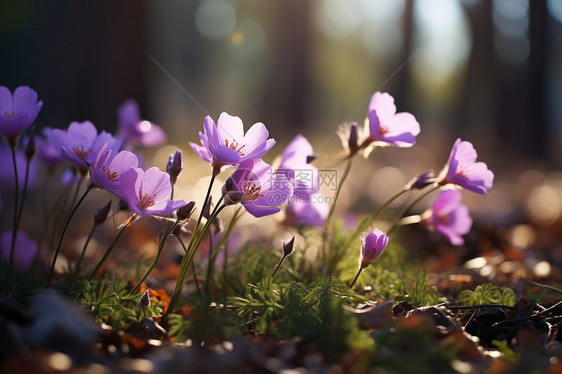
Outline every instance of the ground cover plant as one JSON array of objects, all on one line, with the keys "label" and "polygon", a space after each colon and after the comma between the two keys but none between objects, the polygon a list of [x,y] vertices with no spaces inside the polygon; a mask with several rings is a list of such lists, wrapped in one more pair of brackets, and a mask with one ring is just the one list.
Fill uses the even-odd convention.
[{"label": "ground cover plant", "polygon": [[[412,113],[399,112],[390,93],[373,93],[363,126],[351,121],[338,128],[343,150],[333,155],[316,155],[310,142],[300,133],[282,150],[262,122],[246,127],[240,118],[223,112],[216,121],[210,115],[204,118],[198,142],[188,142],[197,159],[187,157],[179,150],[171,154],[164,170],[146,164],[137,153],[140,149],[165,145],[166,136],[161,127],[141,118],[137,104],[129,100],[118,109],[119,127],[115,134],[99,130],[90,122],[72,122],[66,129],[36,128],[33,124],[43,105],[34,89],[23,86],[13,90],[0,86],[0,131],[5,139],[3,164],[1,260],[0,265],[0,328],[5,336],[0,350],[1,372],[98,372],[105,369],[116,372],[277,372],[291,369],[314,372],[525,372],[560,371],[560,289],[520,272],[502,270],[490,255],[473,255],[455,268],[441,264],[441,271],[429,271],[424,240],[402,241],[401,237],[425,237],[451,247],[465,244],[465,235],[476,231],[476,238],[484,237],[486,231],[473,225],[468,206],[462,203],[463,193],[485,195],[493,188],[494,174],[479,158],[471,142],[457,138],[440,171],[422,170],[370,213],[350,220],[335,209],[355,162],[372,159],[390,147],[412,148],[422,128]],[[198,201],[178,187],[180,179],[189,179],[193,163],[208,163],[207,188],[203,199]],[[244,217],[259,221],[275,215],[268,230],[256,230]],[[489,276],[491,270],[518,275],[508,279]],[[417,204],[423,200],[433,200],[426,211],[418,213]],[[278,157],[270,165],[262,159],[273,152]]]}]

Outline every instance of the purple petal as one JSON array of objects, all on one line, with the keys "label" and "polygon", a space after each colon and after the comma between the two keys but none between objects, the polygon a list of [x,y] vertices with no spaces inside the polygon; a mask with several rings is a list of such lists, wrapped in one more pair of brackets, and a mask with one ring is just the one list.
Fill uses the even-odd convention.
[{"label": "purple petal", "polygon": [[394,98],[387,93],[376,92],[372,97],[369,104],[368,111],[376,110],[376,113],[380,121],[384,122],[388,119],[395,115],[396,111],[396,107],[394,103]]},{"label": "purple petal", "polygon": [[442,192],[437,198],[434,203],[432,208],[435,214],[440,215],[447,215],[457,207],[460,203],[462,199],[462,195],[460,191],[452,189]]},{"label": "purple petal", "polygon": [[263,206],[259,206],[252,204],[244,204],[245,209],[253,216],[257,218],[258,218],[277,213],[281,210],[277,207]]},{"label": "purple petal", "polygon": [[[130,209],[137,213],[138,213],[139,195],[140,186],[142,178],[144,175],[144,171],[138,167],[134,169],[130,169],[124,172],[120,177],[119,181],[121,188],[122,193],[123,191],[123,196],[129,205]],[[133,209],[134,206],[136,210]]]},{"label": "purple petal", "polygon": [[154,195],[155,202],[162,200],[167,199],[171,192],[172,188],[169,177],[169,174],[162,172],[159,168],[155,167],[150,167],[145,173],[142,182],[140,190],[144,194]]},{"label": "purple petal", "polygon": [[141,121],[140,112],[139,107],[136,101],[132,99],[129,99],[122,104],[118,109],[118,119],[119,127],[124,129],[125,128],[134,128],[139,121]]},{"label": "purple petal", "polygon": [[212,160],[211,156],[208,149],[204,147],[191,142],[189,144],[196,155],[202,159],[202,160],[210,163]]},{"label": "purple petal", "polygon": [[448,238],[449,241],[454,245],[460,245],[464,244],[464,240],[461,235],[458,234],[455,230],[450,227],[446,225],[436,225],[435,227],[437,231],[438,231]]},{"label": "purple petal", "polygon": [[243,121],[237,116],[232,116],[225,112],[223,112],[219,117],[217,124],[217,129],[218,135],[221,141],[224,141],[224,139],[240,141],[244,138]]},{"label": "purple petal", "polygon": [[141,137],[140,141],[141,145],[147,147],[151,147],[163,144],[167,140],[167,136],[163,129],[159,126],[155,124],[151,124],[150,130],[145,132],[141,132]]},{"label": "purple petal", "polygon": [[460,204],[454,212],[449,215],[449,226],[455,230],[455,231],[461,235],[467,234],[470,230],[472,226],[472,219],[470,216],[468,207],[464,204]]},{"label": "purple petal", "polygon": [[0,86],[0,118],[4,117],[7,114],[12,112],[13,110],[12,99],[12,95],[10,91],[7,87],[4,86]]},{"label": "purple petal", "polygon": [[313,155],[313,150],[311,145],[309,141],[302,135],[298,134],[289,144],[285,149],[282,155],[282,159],[280,164],[279,169],[301,169],[309,167],[313,166],[307,163],[307,157]]},{"label": "purple petal", "polygon": [[29,116],[32,117],[36,110],[37,100],[37,93],[32,89],[26,86],[19,86],[15,91],[13,97],[13,111],[16,113],[25,113]]}]

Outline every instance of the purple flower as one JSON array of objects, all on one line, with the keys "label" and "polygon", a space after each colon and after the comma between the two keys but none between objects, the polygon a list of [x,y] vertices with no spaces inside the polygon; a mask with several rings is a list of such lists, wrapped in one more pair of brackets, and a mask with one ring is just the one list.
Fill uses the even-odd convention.
[{"label": "purple flower", "polygon": [[178,150],[173,154],[170,155],[166,168],[166,172],[170,175],[171,183],[174,184],[176,183],[178,177],[183,169],[182,152]]},{"label": "purple flower", "polygon": [[415,139],[420,131],[420,126],[413,115],[406,112],[396,113],[396,108],[393,97],[387,93],[376,92],[372,97],[368,109],[369,141],[382,142],[402,148],[410,147],[415,144]]},{"label": "purple flower", "polygon": [[290,143],[283,152],[281,162],[277,173],[285,175],[291,183],[293,187],[294,193],[290,199],[286,209],[286,215],[283,223],[291,225],[306,225],[319,226],[323,225],[329,211],[329,207],[324,196],[318,192],[319,188],[318,179],[319,181],[318,169],[307,162],[308,158],[313,155],[313,151],[312,147],[306,138],[299,133]]},{"label": "purple flower", "polygon": [[[34,258],[37,252],[37,244],[29,238],[25,232],[18,231],[14,250],[14,267],[18,269],[27,269],[31,267]],[[9,262],[12,239],[12,231],[7,231],[2,233],[0,240],[1,252],[2,259]]]},{"label": "purple flower", "polygon": [[281,161],[277,172],[285,175],[293,185],[294,190],[299,190],[318,191],[319,187],[318,182],[318,169],[307,161],[308,157],[313,155],[313,150],[311,145],[307,139],[299,133],[289,144],[284,151],[281,157]]},{"label": "purple flower", "polygon": [[467,206],[461,203],[462,196],[459,190],[450,189],[442,192],[437,198],[434,203],[429,216],[425,221],[438,231],[447,237],[452,245],[463,245],[464,241],[461,235],[468,234],[472,225],[472,220]]},{"label": "purple flower", "polygon": [[96,128],[89,120],[81,123],[76,122],[72,122],[66,131],[58,129],[45,129],[44,131],[48,139],[54,147],[59,153],[62,158],[78,166],[84,172],[87,170],[88,166],[93,164],[100,150],[105,144],[106,150],[111,150],[116,153],[122,143],[103,130],[99,135]]},{"label": "purple flower", "polygon": [[293,195],[289,198],[289,202],[285,211],[285,217],[283,221],[284,224],[298,226],[302,225],[319,226],[323,226],[329,212],[329,206],[324,195],[318,192],[314,192],[305,190],[301,190],[295,189]]},{"label": "purple flower", "polygon": [[204,132],[199,133],[201,145],[189,143],[195,153],[203,160],[210,163],[213,168],[213,172],[216,176],[225,166],[235,166],[245,161],[260,157],[272,148],[275,143],[274,139],[266,139],[270,135],[263,123],[255,123],[244,135],[243,124],[240,118],[223,112],[219,118],[217,124],[208,115],[204,121]]},{"label": "purple flower", "polygon": [[380,230],[376,228],[374,229],[371,227],[368,233],[362,236],[361,261],[360,269],[364,269],[380,255],[387,245],[389,241],[389,237],[385,233]]},{"label": "purple flower", "polygon": [[138,104],[135,100],[131,99],[123,103],[118,109],[118,123],[120,135],[124,138],[126,143],[134,146],[139,145],[149,147],[160,145],[166,141],[166,135],[162,128],[159,126],[146,120],[142,120]]},{"label": "purple flower", "polygon": [[[0,146],[0,158],[3,162],[0,163],[0,184],[6,185],[13,188],[15,178],[11,152],[9,148],[5,146]],[[25,178],[25,173],[27,161],[24,152],[18,149],[15,150],[16,157],[16,162],[18,174],[18,184],[20,189],[23,189]],[[36,159],[32,159],[30,165],[28,181],[28,186],[33,187],[36,183],[39,170],[39,166]]]},{"label": "purple flower", "polygon": [[477,153],[472,144],[467,141],[462,141],[459,137],[455,142],[452,148],[447,165],[441,174],[444,175],[439,183],[441,185],[454,184],[471,191],[481,194],[487,194],[487,190],[492,188],[494,176],[493,172],[489,170],[486,164],[482,162],[476,162],[477,157]]},{"label": "purple flower", "polygon": [[37,102],[37,92],[26,86],[19,86],[14,92],[13,96],[8,88],[0,85],[0,131],[7,139],[11,147],[15,145],[16,139],[19,134],[26,130],[35,119],[43,104],[42,101]]},{"label": "purple flower", "polygon": [[120,182],[120,176],[126,171],[130,169],[136,169],[138,166],[138,161],[137,157],[134,153],[127,151],[122,151],[113,157],[113,152],[102,147],[99,152],[90,170],[91,179],[94,186],[108,191],[114,194],[119,198],[124,199],[122,188]]},{"label": "purple flower", "polygon": [[172,189],[170,181],[170,175],[153,166],[145,172],[139,168],[130,169],[121,174],[120,181],[124,199],[128,204],[130,210],[135,213],[142,216],[149,216],[153,215],[160,216],[164,216],[177,210],[187,204],[184,200],[168,200]]},{"label": "purple flower", "polygon": [[62,159],[59,153],[50,142],[41,137],[36,137],[35,140],[37,147],[39,157],[47,166],[51,172],[54,170],[55,166],[59,164],[62,160]]},{"label": "purple flower", "polygon": [[285,176],[282,174],[273,173],[272,168],[262,160],[258,158],[253,160],[247,160],[241,163],[239,167],[227,180],[222,189],[223,198],[226,205],[241,203],[249,213],[255,217],[261,217],[273,214],[281,211],[277,206],[283,204],[293,193],[293,188]]}]

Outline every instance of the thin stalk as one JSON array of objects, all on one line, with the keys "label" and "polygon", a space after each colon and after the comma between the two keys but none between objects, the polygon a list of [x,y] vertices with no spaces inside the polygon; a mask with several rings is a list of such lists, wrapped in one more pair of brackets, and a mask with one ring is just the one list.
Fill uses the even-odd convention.
[{"label": "thin stalk", "polygon": [[24,203],[28,186],[29,173],[30,167],[30,160],[26,158],[26,168],[25,173],[24,184],[21,197],[19,204],[17,220],[18,225],[18,229],[21,221],[21,218],[23,210]]},{"label": "thin stalk", "polygon": [[11,147],[11,151],[13,163],[14,174],[15,192],[14,190],[15,199],[13,219],[12,236],[12,240],[10,252],[9,262],[10,268],[13,264],[13,261],[15,245],[18,228],[19,224],[18,219],[19,193],[19,183],[18,178],[16,157],[15,148],[15,143]]},{"label": "thin stalk", "polygon": [[[196,274],[194,263],[192,261],[192,267],[194,282],[199,296],[202,301],[202,293],[200,288],[199,283],[197,279]],[[178,240],[183,249],[185,254],[187,253],[187,249],[183,241],[178,234],[176,237]]]},{"label": "thin stalk", "polygon": [[355,238],[362,232],[367,229],[367,228],[382,212],[389,205],[395,200],[411,189],[406,185],[398,190],[386,200],[384,201],[382,205],[378,207],[376,211],[370,216],[359,224],[354,232],[351,236],[349,240],[345,243],[345,247],[348,247]]},{"label": "thin stalk", "polygon": [[360,267],[359,270],[354,278],[348,287],[348,289],[351,289],[354,285],[358,279],[363,269],[363,268]]},{"label": "thin stalk", "polygon": [[202,240],[214,220],[226,205],[220,205],[223,199],[221,198],[203,228],[199,234],[194,231],[188,246],[186,255],[184,256],[180,265],[180,271],[176,283],[170,305],[171,310],[177,310],[181,301],[181,290],[187,271]]},{"label": "thin stalk", "polygon": [[402,226],[414,224],[418,223],[422,221],[422,216],[420,215],[411,215],[413,216],[408,216],[403,218],[398,222],[398,226]]},{"label": "thin stalk", "polygon": [[439,185],[435,185],[434,187],[421,194],[418,196],[408,204],[406,204],[396,217],[394,220],[392,225],[387,234],[388,235],[394,231],[398,226],[398,224],[403,215],[407,212],[421,200],[428,195],[434,191],[439,189],[442,187]]},{"label": "thin stalk", "polygon": [[223,291],[226,297],[226,292],[228,285],[227,277],[228,269],[228,240],[231,233],[236,223],[240,216],[240,212],[242,211],[242,206],[238,206],[236,209],[234,214],[225,232],[218,241],[217,246],[218,247],[224,243],[225,243],[224,247],[223,272]]},{"label": "thin stalk", "polygon": [[80,266],[85,254],[86,250],[93,235],[96,229],[99,225],[94,221],[94,222],[91,229],[83,248],[79,258],[75,266],[74,277],[78,277],[80,270]]},{"label": "thin stalk", "polygon": [[212,275],[214,267],[215,257],[217,256],[213,256],[213,239],[209,232],[209,252],[207,268],[206,281],[205,286],[206,290],[205,291],[207,295],[210,295],[211,291],[212,281]]},{"label": "thin stalk", "polygon": [[346,163],[346,167],[338,185],[336,190],[335,199],[335,203],[330,206],[330,209],[325,221],[323,234],[322,237],[322,249],[321,254],[325,259],[327,256],[327,242],[330,224],[331,219],[340,193],[343,185],[348,176],[351,169],[353,159],[351,156]]},{"label": "thin stalk", "polygon": [[156,257],[151,265],[147,271],[143,276],[136,284],[133,288],[128,294],[133,294],[137,292],[137,291],[152,271],[156,265],[163,251],[165,243],[178,224],[180,219],[177,219],[170,229],[166,231],[162,239],[159,244]]},{"label": "thin stalk", "polygon": [[89,186],[73,208],[66,222],[60,237],[50,269],[46,285],[46,288],[49,288],[56,262],[65,234],[74,215],[78,208],[92,189],[93,187]]},{"label": "thin stalk", "polygon": [[118,232],[115,238],[111,244],[106,251],[104,255],[97,265],[88,277],[88,281],[92,280],[96,274],[103,265],[111,253],[115,246],[127,227],[128,227],[135,217],[136,216],[133,212],[126,220],[121,226],[121,228]]}]

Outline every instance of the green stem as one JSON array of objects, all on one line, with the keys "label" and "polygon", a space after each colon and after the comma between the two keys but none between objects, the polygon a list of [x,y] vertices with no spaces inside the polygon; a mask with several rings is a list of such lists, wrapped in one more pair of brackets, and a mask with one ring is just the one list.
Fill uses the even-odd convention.
[{"label": "green stem", "polygon": [[363,269],[363,268],[360,267],[359,270],[354,278],[348,287],[348,289],[350,289],[354,286],[360,275]]},{"label": "green stem", "polygon": [[[330,224],[331,219],[340,193],[343,185],[348,176],[351,169],[353,158],[349,157],[347,162],[346,167],[337,187],[335,197],[335,202],[330,207],[330,209],[325,221],[323,234],[322,237],[322,249],[319,254],[323,256],[324,260],[326,259],[328,250],[327,246],[327,242]],[[325,261],[322,262],[325,263]]]},{"label": "green stem", "polygon": [[54,270],[56,262],[65,234],[74,215],[78,208],[92,189],[93,187],[89,186],[73,208],[66,222],[60,237],[50,269],[46,285],[46,288],[49,288],[51,280]]},{"label": "green stem", "polygon": [[346,249],[356,237],[362,232],[366,230],[369,226],[380,214],[387,207],[395,200],[402,195],[410,190],[409,186],[405,185],[405,186],[398,190],[386,200],[384,201],[382,205],[378,207],[376,211],[370,216],[366,219],[362,220],[362,221],[357,227],[353,234],[351,235],[349,240],[345,244]]},{"label": "green stem", "polygon": [[92,226],[91,230],[83,247],[82,251],[78,260],[75,266],[74,276],[75,278],[79,276],[80,270],[80,266],[85,254],[86,250],[93,235],[98,225],[95,221]]},{"label": "green stem", "polygon": [[387,235],[391,236],[390,235],[398,226],[398,224],[403,215],[406,213],[421,200],[428,195],[436,190],[440,189],[441,187],[440,185],[436,185],[432,187],[434,188],[429,189],[423,193],[418,196],[408,204],[406,204],[393,221],[392,225],[387,234]]},{"label": "green stem", "polygon": [[187,271],[200,244],[203,238],[206,234],[210,226],[214,220],[226,205],[220,205],[223,199],[221,198],[203,228],[199,234],[194,230],[187,249],[186,255],[184,256],[180,265],[180,269],[170,304],[170,310],[174,311],[178,309],[181,302],[181,291]]},{"label": "green stem", "polygon": [[224,233],[219,240],[217,244],[218,249],[225,242],[224,250],[223,269],[223,292],[226,297],[226,291],[228,287],[227,275],[228,271],[228,240],[231,233],[236,223],[240,216],[240,212],[242,211],[242,206],[238,206],[235,211],[233,216],[229,223],[229,225]]},{"label": "green stem", "polygon": [[27,190],[28,186],[29,173],[30,167],[30,160],[26,158],[26,168],[25,173],[24,184],[21,197],[19,204],[17,219],[17,227],[19,228],[20,223],[21,221],[21,217],[23,212],[23,208]]},{"label": "green stem", "polygon": [[[194,263],[192,262],[193,279],[199,296],[201,300],[203,296],[200,288],[199,283],[197,279]],[[185,254],[187,253],[187,249],[183,241],[178,234],[176,237],[178,240],[183,249]]]},{"label": "green stem", "polygon": [[88,281],[92,280],[96,274],[103,265],[111,253],[118,241],[120,237],[121,237],[125,230],[133,220],[135,217],[134,213],[121,225],[121,229],[118,232],[115,238],[111,244],[106,251],[104,255],[97,265],[88,277]]},{"label": "green stem", "polygon": [[143,276],[136,284],[130,292],[129,294],[133,294],[137,292],[137,291],[152,271],[156,265],[163,251],[164,245],[167,240],[178,224],[179,223],[179,219],[174,223],[170,229],[166,231],[158,246],[157,254],[153,262],[147,271]]},{"label": "green stem", "polygon": [[215,256],[213,256],[213,239],[209,232],[209,252],[207,268],[206,281],[205,286],[206,290],[205,291],[208,296],[211,295],[212,281],[212,275],[214,268]]},{"label": "green stem", "polygon": [[19,193],[19,183],[18,178],[16,157],[15,148],[15,143],[11,147],[12,158],[13,162],[15,190],[14,195],[15,193],[15,199],[13,219],[12,236],[12,240],[10,252],[9,262],[10,268],[13,264],[13,261],[15,245],[18,228],[19,224],[18,219]]}]

